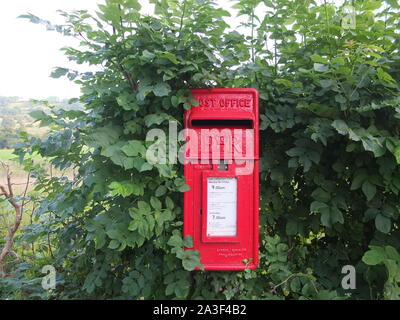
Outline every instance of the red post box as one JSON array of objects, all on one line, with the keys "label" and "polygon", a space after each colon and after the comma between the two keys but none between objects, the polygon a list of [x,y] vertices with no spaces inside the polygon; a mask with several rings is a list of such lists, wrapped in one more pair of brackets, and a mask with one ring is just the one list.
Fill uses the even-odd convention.
[{"label": "red post box", "polygon": [[259,116],[258,93],[255,89],[192,89],[193,97],[200,102],[198,106],[193,106],[185,112],[184,121],[187,142],[184,153],[184,171],[186,183],[191,189],[184,194],[184,236],[192,236],[195,249],[200,250],[200,261],[206,270],[233,270],[254,269],[258,267],[259,207]]}]

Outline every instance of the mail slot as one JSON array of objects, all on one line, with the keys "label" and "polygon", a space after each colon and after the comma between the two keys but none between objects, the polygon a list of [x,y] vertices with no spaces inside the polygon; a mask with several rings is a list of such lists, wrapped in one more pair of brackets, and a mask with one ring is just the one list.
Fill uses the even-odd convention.
[{"label": "mail slot", "polygon": [[219,89],[191,89],[194,97],[200,104],[192,107],[184,113],[185,132],[187,141],[184,152],[184,172],[186,183],[191,188],[184,193],[184,236],[192,236],[195,249],[200,250],[200,261],[207,270],[233,270],[254,269],[258,267],[259,207],[259,117],[258,92],[253,88]]}]

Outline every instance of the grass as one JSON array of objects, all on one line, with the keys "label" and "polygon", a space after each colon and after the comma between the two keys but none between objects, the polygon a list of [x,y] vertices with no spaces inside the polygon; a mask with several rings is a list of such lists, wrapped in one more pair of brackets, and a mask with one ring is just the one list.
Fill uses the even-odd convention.
[{"label": "grass", "polygon": [[[24,171],[21,165],[12,159],[17,158],[13,153],[13,149],[0,149],[0,161],[2,161],[9,165],[11,173],[12,173],[11,178],[13,185],[14,196],[22,196],[25,191],[27,181],[28,173]],[[6,201],[0,203],[0,239],[4,238],[8,231],[9,226],[15,221],[15,212],[12,206]],[[33,203],[28,203],[25,207],[22,223],[19,231],[20,233],[22,228],[30,223],[30,215],[33,208]],[[44,166],[45,170],[50,171],[50,165],[47,159],[43,159],[38,155],[34,155],[33,160],[38,163],[40,163]],[[0,185],[6,186],[7,183],[6,178],[6,171],[0,164]],[[35,179],[31,177],[29,186],[27,190],[29,196],[33,190]],[[62,173],[58,170],[52,170],[54,175],[61,175]],[[67,173],[71,176],[70,172]]]}]

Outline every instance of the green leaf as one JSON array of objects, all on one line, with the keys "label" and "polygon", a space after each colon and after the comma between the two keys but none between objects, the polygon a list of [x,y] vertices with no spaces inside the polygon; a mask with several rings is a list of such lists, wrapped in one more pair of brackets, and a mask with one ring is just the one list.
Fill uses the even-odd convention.
[{"label": "green leaf", "polygon": [[172,175],[172,171],[170,166],[166,164],[155,164],[157,165],[153,165],[158,169],[160,176],[170,178]]},{"label": "green leaf", "polygon": [[149,127],[155,124],[159,125],[164,121],[168,120],[169,118],[169,116],[165,113],[162,113],[158,114],[150,114],[146,116],[145,115],[144,121],[146,126]]},{"label": "green leaf", "polygon": [[274,82],[278,84],[284,85],[284,86],[289,88],[293,86],[292,82],[286,79],[280,78],[282,79],[274,79]]},{"label": "green leaf", "polygon": [[365,171],[361,171],[357,173],[356,174],[353,180],[351,185],[350,190],[356,190],[360,188],[362,186],[363,182],[367,180],[368,176],[368,175]]},{"label": "green leaf", "polygon": [[36,111],[32,111],[28,114],[37,121],[41,120],[42,119],[47,118],[48,116],[44,111],[40,110],[34,110]]},{"label": "green leaf", "polygon": [[158,83],[153,87],[153,91],[155,95],[159,97],[166,96],[170,93],[171,89],[171,88],[168,83],[167,83],[161,82],[163,83]]},{"label": "green leaf", "polygon": [[328,64],[328,59],[324,58],[317,54],[314,54],[310,56],[311,60],[316,63],[321,64]]},{"label": "green leaf", "polygon": [[322,88],[328,88],[333,87],[336,83],[336,81],[332,79],[322,79],[321,81],[320,79],[320,84]]},{"label": "green leaf", "polygon": [[368,265],[375,265],[380,264],[383,260],[383,258],[380,252],[376,250],[369,250],[363,255],[362,260],[362,261]]},{"label": "green leaf", "polygon": [[300,222],[300,221],[293,219],[289,219],[286,224],[286,233],[289,235],[295,235],[299,233],[302,233],[303,227],[303,226]]},{"label": "green leaf", "polygon": [[125,92],[122,92],[117,98],[117,102],[123,109],[128,111],[132,110],[137,111],[139,110],[139,107],[135,100],[135,98],[134,94]]},{"label": "green leaf", "polygon": [[150,214],[151,210],[151,208],[149,204],[143,201],[138,201],[138,207],[139,211],[143,214]]},{"label": "green leaf", "polygon": [[391,259],[396,261],[400,261],[400,254],[394,247],[390,246],[385,246],[385,251],[388,259]]},{"label": "green leaf", "polygon": [[175,54],[168,52],[158,52],[156,53],[157,57],[162,58],[168,59],[170,61],[175,64],[179,64],[179,62],[176,57]]},{"label": "green leaf", "polygon": [[381,68],[377,68],[377,74],[379,79],[383,82],[387,84],[392,85],[396,83],[396,82],[390,74],[386,72]]},{"label": "green leaf", "polygon": [[362,144],[365,150],[373,152],[375,157],[381,157],[386,151],[386,150],[382,145],[382,143],[378,140],[380,139],[370,136],[369,137],[365,137],[361,138]]},{"label": "green leaf", "polygon": [[364,182],[362,185],[362,190],[366,197],[367,197],[367,201],[369,201],[373,199],[376,193],[376,186],[367,180],[368,181],[364,181]]},{"label": "green leaf", "polygon": [[152,170],[153,166],[150,164],[146,162],[144,162],[140,167],[139,172],[142,172]]},{"label": "green leaf", "polygon": [[109,187],[112,191],[113,196],[117,195],[121,195],[123,197],[127,197],[131,195],[141,195],[143,191],[143,186],[136,184],[133,181],[116,182],[115,181],[111,183]]},{"label": "green leaf", "polygon": [[375,208],[369,208],[365,211],[364,216],[366,221],[369,221],[376,218],[376,217],[379,212],[380,211]]},{"label": "green leaf", "polygon": [[312,197],[318,201],[325,203],[329,201],[331,199],[330,194],[321,188],[317,188],[317,189],[313,191],[312,196]]},{"label": "green leaf", "polygon": [[143,60],[147,61],[151,61],[155,56],[155,54],[145,49],[142,54],[142,56]]},{"label": "green leaf", "polygon": [[109,244],[108,248],[112,249],[116,249],[120,246],[120,242],[117,240],[111,240]]},{"label": "green leaf", "polygon": [[181,237],[179,235],[175,234],[172,236],[171,236],[167,243],[169,246],[174,247],[182,247],[183,245],[183,241]]},{"label": "green leaf", "polygon": [[349,130],[349,129],[346,123],[342,120],[334,120],[332,123],[332,127],[336,129],[339,134],[344,135],[348,134]]},{"label": "green leaf", "polygon": [[320,209],[321,215],[321,221],[322,225],[327,227],[331,227],[332,224],[331,219],[331,211],[329,207],[324,208]]},{"label": "green leaf", "polygon": [[182,184],[184,185],[179,186],[178,189],[179,192],[185,192],[191,189],[190,188],[187,184]]},{"label": "green leaf", "polygon": [[315,71],[320,72],[324,72],[328,71],[329,67],[326,65],[319,63],[314,63],[314,65],[313,66]]},{"label": "green leaf", "polygon": [[60,78],[62,76],[66,75],[68,73],[69,69],[65,68],[58,67],[51,73],[50,77],[55,78]]},{"label": "green leaf", "polygon": [[171,210],[174,208],[174,204],[170,197],[166,197],[165,202],[166,200],[166,207]]},{"label": "green leaf", "polygon": [[390,218],[388,218],[381,214],[378,214],[375,219],[375,225],[378,231],[379,230],[381,232],[386,234],[390,232],[391,228],[391,222]]},{"label": "green leaf", "polygon": [[183,246],[187,248],[193,248],[193,239],[189,234],[187,237],[186,235],[183,239]]},{"label": "green leaf", "polygon": [[158,186],[155,192],[155,196],[160,197],[164,195],[167,192],[167,188],[163,185],[159,185],[161,186]]},{"label": "green leaf", "polygon": [[312,202],[310,207],[310,211],[315,212],[320,212],[321,209],[326,208],[329,206],[325,203],[319,201],[315,201],[313,202]]},{"label": "green leaf", "polygon": [[336,64],[335,63],[341,66],[345,65],[345,60],[341,57],[336,57],[332,59],[331,62],[332,64]]},{"label": "green leaf", "polygon": [[336,207],[334,206],[330,208],[330,218],[332,223],[338,223],[343,224],[344,222],[344,218],[342,212]]},{"label": "green leaf", "polygon": [[136,140],[131,140],[120,149],[128,156],[131,157],[135,157],[139,155],[143,155],[143,157],[146,153],[146,150],[143,144],[143,142]]},{"label": "green leaf", "polygon": [[116,143],[119,139],[119,137],[121,133],[121,129],[120,127],[109,124],[109,125],[102,127],[98,127],[97,129],[93,130],[91,134],[88,135],[88,144],[91,146],[96,146],[94,147],[100,146],[105,147],[105,148]]},{"label": "green leaf", "polygon": [[138,0],[124,0],[122,3],[124,8],[135,9],[137,11],[139,11],[141,8],[142,7]]},{"label": "green leaf", "polygon": [[200,255],[199,251],[195,250],[185,250],[183,259],[182,260],[182,265],[186,271],[192,271],[194,270],[196,266],[201,266],[200,261]]},{"label": "green leaf", "polygon": [[156,198],[152,196],[150,200],[150,202],[153,208],[157,210],[161,210],[162,208],[162,204],[159,199]]},{"label": "green leaf", "polygon": [[399,145],[397,146],[396,146],[393,152],[394,155],[396,159],[396,161],[399,165],[400,163],[400,145]]},{"label": "green leaf", "polygon": [[341,94],[337,94],[335,97],[335,101],[339,103],[343,104],[347,102],[346,98],[342,95]]}]

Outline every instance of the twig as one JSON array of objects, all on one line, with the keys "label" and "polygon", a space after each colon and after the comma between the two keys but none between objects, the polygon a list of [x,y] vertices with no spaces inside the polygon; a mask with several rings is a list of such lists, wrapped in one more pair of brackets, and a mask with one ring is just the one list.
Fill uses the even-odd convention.
[{"label": "twig", "polygon": [[276,289],[286,283],[292,278],[297,277],[303,277],[309,280],[317,294],[319,293],[318,289],[316,287],[311,275],[302,273],[296,273],[292,274],[286,279],[280,283],[274,286],[269,292],[273,294],[276,293]]},{"label": "twig", "polygon": [[[13,225],[9,227],[7,239],[5,244],[3,248],[0,253],[0,277],[3,278],[7,276],[7,274],[5,271],[5,266],[6,264],[5,259],[8,254],[12,254],[12,247],[14,243],[14,237],[20,226],[22,219],[22,214],[23,206],[14,200],[14,195],[11,178],[12,173],[11,172],[8,165],[1,161],[2,166],[5,168],[6,172],[7,187],[0,185],[0,191],[1,193],[13,207],[15,211],[15,220]],[[25,189],[25,197],[28,189],[28,183],[27,186]],[[28,181],[29,183],[29,175],[28,177]]]}]

